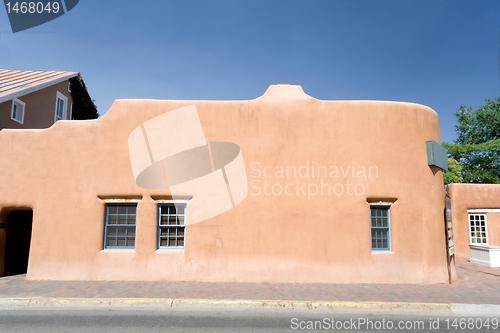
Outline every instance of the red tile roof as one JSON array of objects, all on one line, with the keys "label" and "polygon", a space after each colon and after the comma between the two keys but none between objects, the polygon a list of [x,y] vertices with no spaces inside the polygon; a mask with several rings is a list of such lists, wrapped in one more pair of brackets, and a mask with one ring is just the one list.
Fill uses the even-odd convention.
[{"label": "red tile roof", "polygon": [[17,70],[0,69],[0,103],[22,96],[47,87],[64,81],[76,76],[79,75],[79,72],[59,71],[39,71]]}]

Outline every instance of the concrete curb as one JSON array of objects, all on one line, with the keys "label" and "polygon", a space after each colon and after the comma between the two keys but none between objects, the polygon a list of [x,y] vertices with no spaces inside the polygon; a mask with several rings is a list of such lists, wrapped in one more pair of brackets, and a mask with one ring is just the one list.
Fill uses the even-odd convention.
[{"label": "concrete curb", "polygon": [[[221,307],[261,309],[265,308],[274,309],[329,309],[390,310],[433,311],[451,312],[451,308],[449,304],[441,303],[416,303],[394,302],[343,302],[309,301],[271,300],[233,300],[193,299],[168,299],[130,298],[52,298],[37,297],[33,298],[8,298],[0,299],[0,309],[11,308],[21,308],[60,307],[139,307],[143,306],[150,307],[174,308],[199,306],[208,307]],[[462,307],[456,307],[461,309],[465,309]]]},{"label": "concrete curb", "polygon": [[352,302],[304,301],[276,300],[231,300],[197,299],[133,298],[57,298],[35,297],[33,298],[0,298],[0,310],[4,309],[63,307],[72,308],[70,307],[115,308],[140,307],[153,307],[166,309],[170,308],[193,307],[217,307],[259,309],[297,309],[350,310],[414,311],[431,311],[451,313],[462,316],[471,315],[500,315],[500,305],[487,304],[431,303],[387,302]]},{"label": "concrete curb", "polygon": [[452,303],[450,306],[452,312],[461,315],[496,315],[500,314],[500,305],[486,304],[467,304]]}]

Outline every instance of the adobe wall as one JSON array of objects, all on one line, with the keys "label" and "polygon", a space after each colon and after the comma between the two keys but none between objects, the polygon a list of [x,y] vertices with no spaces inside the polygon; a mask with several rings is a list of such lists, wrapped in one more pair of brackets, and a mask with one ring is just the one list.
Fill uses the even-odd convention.
[{"label": "adobe wall", "polygon": [[70,119],[72,99],[69,91],[68,90],[69,81],[67,80],[62,82],[34,92],[17,98],[26,104],[23,125],[11,119],[12,105],[12,100],[10,100],[0,104],[0,129],[5,128],[20,129],[27,128],[25,129],[34,128],[38,129],[43,128],[48,128],[54,124],[57,93],[57,90],[66,97],[68,98],[68,102],[67,119]]},{"label": "adobe wall", "polygon": [[[33,232],[27,279],[215,281],[352,283],[448,283],[443,213],[444,197],[442,173],[427,166],[426,140],[440,141],[438,115],[428,107],[409,103],[366,101],[321,101],[304,94],[300,86],[270,86],[264,96],[248,101],[195,101],[117,100],[102,118],[84,121],[60,121],[46,130],[3,130],[0,135],[0,207],[31,207],[34,213]],[[236,207],[218,216],[187,226],[185,250],[157,250],[157,204],[152,198],[169,196],[169,190],[149,190],[138,187],[134,180],[128,148],[128,137],[133,130],[148,120],[170,111],[195,104],[207,142],[231,142],[240,146],[246,170],[249,194]],[[134,250],[103,250],[105,204],[101,198],[142,198],[138,204],[136,246]],[[369,198],[396,198],[390,210],[392,251],[371,251]],[[305,177],[281,177],[279,166],[293,166],[304,171],[313,164],[339,170],[338,177],[312,177],[312,171]],[[326,194],[325,183],[336,186],[337,193]],[[325,191],[314,195],[314,184]],[[288,193],[277,194],[289,184]]]},{"label": "adobe wall", "polygon": [[[470,240],[469,223],[467,209],[496,209],[500,208],[500,185],[496,184],[448,184],[448,190],[450,194],[452,210],[453,231],[455,250],[456,255],[462,257],[470,257],[470,252],[469,248]],[[489,245],[500,246],[500,213],[486,213],[488,240]]]}]

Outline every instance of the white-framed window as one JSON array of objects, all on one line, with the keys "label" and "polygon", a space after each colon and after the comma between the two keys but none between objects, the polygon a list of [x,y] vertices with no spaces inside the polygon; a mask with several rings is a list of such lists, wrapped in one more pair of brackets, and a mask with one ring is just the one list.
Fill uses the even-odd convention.
[{"label": "white-framed window", "polygon": [[487,229],[487,225],[486,214],[469,214],[469,219],[470,241],[471,244],[483,244],[488,245]]},{"label": "white-framed window", "polygon": [[19,123],[23,124],[24,120],[25,108],[25,103],[20,100],[15,98],[12,103],[11,115],[11,119]]},{"label": "white-framed window", "polygon": [[182,249],[185,247],[186,208],[186,204],[182,203],[167,203],[158,205],[158,248],[161,249],[173,249],[171,248]]},{"label": "white-framed window", "polygon": [[68,98],[64,95],[57,91],[56,104],[55,113],[55,117],[54,122],[56,122],[59,120],[63,120],[67,119],[67,110]]},{"label": "white-framed window", "polygon": [[391,251],[390,221],[390,207],[386,206],[380,206],[370,206],[371,237],[371,245],[372,251]]}]

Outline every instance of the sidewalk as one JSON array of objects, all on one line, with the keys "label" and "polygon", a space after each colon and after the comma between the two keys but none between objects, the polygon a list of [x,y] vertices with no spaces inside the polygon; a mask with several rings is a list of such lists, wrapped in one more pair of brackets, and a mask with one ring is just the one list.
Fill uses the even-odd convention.
[{"label": "sidewalk", "polygon": [[0,298],[35,298],[39,297],[50,298],[155,298],[175,299],[248,300],[279,300],[343,302],[392,302],[437,303],[494,304],[500,304],[500,269],[471,264],[465,259],[458,258],[456,263],[459,281],[455,284],[422,285],[400,284],[314,284],[226,283],[184,282],[141,281],[137,282],[109,281],[25,281],[25,275],[20,275],[0,278]]}]

